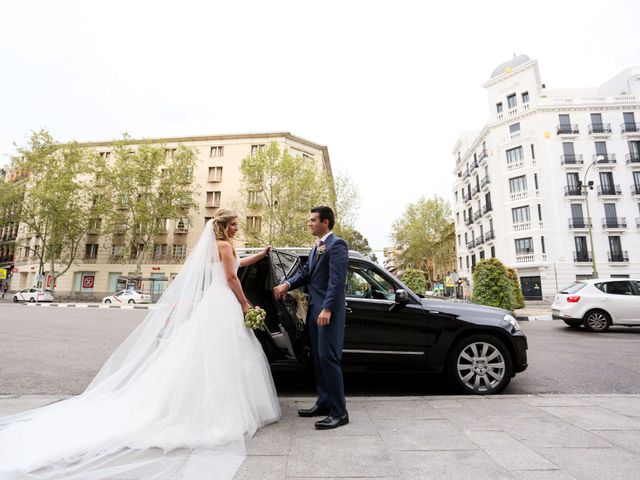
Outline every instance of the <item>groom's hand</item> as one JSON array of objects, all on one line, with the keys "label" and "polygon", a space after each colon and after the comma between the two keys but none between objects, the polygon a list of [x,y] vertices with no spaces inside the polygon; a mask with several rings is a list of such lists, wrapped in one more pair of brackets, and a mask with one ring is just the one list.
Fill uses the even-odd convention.
[{"label": "groom's hand", "polygon": [[285,282],[277,286],[273,289],[274,296],[276,300],[282,300],[286,298],[286,295],[289,289],[289,284]]},{"label": "groom's hand", "polygon": [[327,309],[322,309],[322,310],[318,317],[317,321],[317,325],[320,326],[326,326],[330,324],[331,311]]}]

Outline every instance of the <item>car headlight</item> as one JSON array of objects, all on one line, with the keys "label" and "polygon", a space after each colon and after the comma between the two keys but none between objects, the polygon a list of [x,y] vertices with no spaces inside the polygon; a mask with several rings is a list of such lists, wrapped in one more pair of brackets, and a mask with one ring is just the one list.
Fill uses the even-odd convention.
[{"label": "car headlight", "polygon": [[503,320],[507,322],[512,325],[512,326],[516,331],[520,330],[519,324],[518,323],[515,317],[509,314],[508,314],[503,317]]}]

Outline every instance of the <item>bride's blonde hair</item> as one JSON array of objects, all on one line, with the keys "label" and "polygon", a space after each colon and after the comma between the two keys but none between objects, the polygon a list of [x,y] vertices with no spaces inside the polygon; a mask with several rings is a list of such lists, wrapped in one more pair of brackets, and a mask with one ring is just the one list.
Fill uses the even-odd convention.
[{"label": "bride's blonde hair", "polygon": [[213,230],[216,240],[221,240],[229,242],[232,246],[234,256],[236,256],[235,248],[234,248],[232,239],[228,236],[227,231],[228,226],[231,221],[238,218],[238,216],[234,211],[226,209],[219,209],[216,213],[213,219]]}]

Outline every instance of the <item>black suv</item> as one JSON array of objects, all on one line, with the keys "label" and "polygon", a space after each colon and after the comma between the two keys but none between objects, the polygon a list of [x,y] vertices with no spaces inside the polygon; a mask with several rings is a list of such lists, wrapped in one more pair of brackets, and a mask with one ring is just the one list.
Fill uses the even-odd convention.
[{"label": "black suv", "polygon": [[[342,366],[347,370],[353,367],[388,371],[445,372],[452,383],[464,392],[472,394],[494,394],[503,390],[514,375],[527,369],[527,339],[512,314],[505,310],[472,304],[434,299],[422,298],[413,292],[398,279],[370,260],[356,252],[350,252],[346,291],[346,327]],[[253,265],[241,268],[238,274],[248,299],[254,304],[262,306],[267,312],[267,331],[256,331],[272,367],[296,365],[307,369],[310,361],[309,344],[305,329],[306,296],[299,290],[290,292],[285,302],[275,302],[272,292],[273,287],[292,274],[306,262],[308,250],[274,249],[268,257]]]}]

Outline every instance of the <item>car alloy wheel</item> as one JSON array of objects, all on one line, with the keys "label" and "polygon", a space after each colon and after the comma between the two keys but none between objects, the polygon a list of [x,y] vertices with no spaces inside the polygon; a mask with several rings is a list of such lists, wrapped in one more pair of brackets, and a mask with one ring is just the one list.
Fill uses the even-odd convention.
[{"label": "car alloy wheel", "polygon": [[587,313],[584,318],[584,325],[587,330],[594,332],[604,332],[609,328],[610,324],[610,319],[609,315],[605,312],[601,310],[595,310]]},{"label": "car alloy wheel", "polygon": [[511,358],[505,346],[498,339],[488,335],[473,335],[460,340],[453,349],[449,366],[449,375],[456,385],[468,393],[477,394],[489,394],[501,392],[510,381],[512,374],[512,367]]}]

